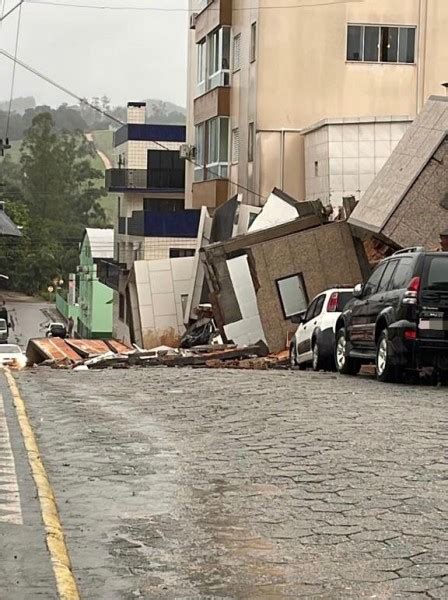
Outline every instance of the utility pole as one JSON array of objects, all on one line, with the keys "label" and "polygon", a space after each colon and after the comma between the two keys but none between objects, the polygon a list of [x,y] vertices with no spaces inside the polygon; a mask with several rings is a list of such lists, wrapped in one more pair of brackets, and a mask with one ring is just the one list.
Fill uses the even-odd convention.
[{"label": "utility pole", "polygon": [[9,150],[11,147],[10,143],[9,142],[9,138],[5,138],[5,142],[2,141],[4,140],[0,138],[0,156],[4,156],[4,152],[5,150]]}]

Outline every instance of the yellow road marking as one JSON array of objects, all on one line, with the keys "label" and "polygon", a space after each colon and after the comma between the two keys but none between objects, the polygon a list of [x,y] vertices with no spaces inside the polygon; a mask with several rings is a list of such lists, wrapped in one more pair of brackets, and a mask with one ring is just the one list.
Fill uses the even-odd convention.
[{"label": "yellow road marking", "polygon": [[57,508],[55,497],[41,458],[35,436],[28,418],[24,402],[21,396],[15,380],[10,371],[5,369],[6,376],[12,395],[29,462],[38,493],[42,516],[46,531],[46,542],[50,555],[59,596],[61,600],[80,600],[78,587],[74,577],[62,527]]}]

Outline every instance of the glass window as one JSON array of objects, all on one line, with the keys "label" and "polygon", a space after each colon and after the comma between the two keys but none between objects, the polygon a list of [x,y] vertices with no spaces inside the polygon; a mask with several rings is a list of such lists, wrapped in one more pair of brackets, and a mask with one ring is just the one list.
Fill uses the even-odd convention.
[{"label": "glass window", "polygon": [[397,260],[388,262],[384,273],[379,284],[377,292],[384,292],[388,289],[391,278],[394,272],[397,265]]},{"label": "glass window", "polygon": [[233,45],[233,71],[235,72],[239,70],[241,66],[240,62],[241,58],[241,34],[237,34],[239,35],[234,36]]},{"label": "glass window", "polygon": [[208,36],[207,44],[208,56],[209,60],[208,63],[208,67],[209,77],[218,72],[219,70],[219,30],[216,30]]},{"label": "glass window", "polygon": [[206,74],[206,44],[204,40],[197,45],[197,84],[199,88],[205,84]]},{"label": "glass window", "polygon": [[380,62],[398,62],[398,31],[399,31],[397,27],[381,27],[381,45]]},{"label": "glass window", "polygon": [[312,317],[314,313],[318,299],[317,298],[313,300],[313,301],[309,306],[304,317],[304,322],[308,322]]},{"label": "glass window", "polygon": [[347,60],[352,61],[378,62],[393,63],[414,63],[415,55],[416,27],[395,27],[371,25],[347,25]]},{"label": "glass window", "polygon": [[229,27],[225,27],[220,30],[220,33],[222,38],[221,49],[221,68],[224,70],[230,70],[230,40],[231,36]]},{"label": "glass window", "polygon": [[255,136],[254,123],[250,121],[248,128],[248,162],[252,162],[254,158],[254,152]]},{"label": "glass window", "polygon": [[201,123],[195,127],[195,146],[196,150],[195,163],[195,172],[194,177],[195,181],[202,181],[204,177],[205,154],[204,150],[205,146],[205,124]]},{"label": "glass window", "polygon": [[385,262],[376,268],[364,286],[363,297],[366,297],[376,293],[377,288],[386,267]]},{"label": "glass window", "polygon": [[314,318],[315,318],[321,314],[324,305],[325,299],[325,295],[322,295],[317,298],[316,308],[312,316]]},{"label": "glass window", "polygon": [[239,128],[236,128],[232,130],[232,163],[238,163],[239,159],[239,147],[240,143],[239,132]]},{"label": "glass window", "polygon": [[228,164],[229,160],[229,117],[218,117],[207,121],[208,155],[206,160],[207,166],[207,179],[213,179],[223,177],[227,177]]},{"label": "glass window", "polygon": [[343,312],[347,303],[353,298],[353,296],[352,292],[338,292],[338,301],[337,305],[336,312]]},{"label": "glass window", "polygon": [[380,27],[365,27],[364,38],[364,61],[373,62],[377,62],[379,57],[379,35]]},{"label": "glass window", "polygon": [[250,61],[252,62],[256,60],[256,38],[257,34],[256,27],[256,22],[253,22],[251,26],[251,35],[250,56]]},{"label": "glass window", "polygon": [[399,56],[398,60],[402,63],[415,63],[415,41],[416,29],[412,28],[402,27],[399,33]]},{"label": "glass window", "polygon": [[347,48],[347,60],[354,61],[361,61],[363,58],[363,51],[362,47],[363,41],[363,26],[358,26],[348,25]]},{"label": "glass window", "polygon": [[403,258],[398,261],[398,264],[391,281],[390,289],[394,290],[403,289],[407,288],[412,278],[414,267],[415,261],[411,258]]},{"label": "glass window", "polygon": [[229,118],[219,118],[219,162],[227,163],[229,159]]},{"label": "glass window", "polygon": [[282,308],[285,318],[289,318],[305,311],[307,306],[307,299],[305,287],[302,275],[298,274],[293,276],[281,279],[277,281],[278,292],[281,300]]},{"label": "glass window", "polygon": [[433,257],[429,259],[430,261],[429,268],[427,271],[427,281],[425,284],[425,288],[429,290],[442,291],[448,291],[448,257],[441,256],[439,257]]}]

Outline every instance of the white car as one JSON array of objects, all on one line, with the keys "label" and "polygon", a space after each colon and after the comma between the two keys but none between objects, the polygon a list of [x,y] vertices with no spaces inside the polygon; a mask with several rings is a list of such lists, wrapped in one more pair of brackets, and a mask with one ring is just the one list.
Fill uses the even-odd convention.
[{"label": "white car", "polygon": [[19,346],[11,344],[0,344],[0,366],[10,366],[16,368],[24,368],[27,363],[27,359],[25,355],[22,351]]},{"label": "white car", "polygon": [[297,330],[291,341],[290,348],[290,360],[291,366],[298,366],[305,369],[309,364],[315,371],[334,369],[334,357],[335,329],[338,318],[349,300],[353,299],[353,287],[342,286],[329,289],[316,296],[310,304],[304,316],[292,320],[299,323]]}]

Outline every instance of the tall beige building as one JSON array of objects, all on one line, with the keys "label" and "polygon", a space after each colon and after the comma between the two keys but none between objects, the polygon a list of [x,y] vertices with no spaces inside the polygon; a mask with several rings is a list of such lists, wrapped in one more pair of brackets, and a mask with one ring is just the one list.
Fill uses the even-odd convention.
[{"label": "tall beige building", "polygon": [[275,185],[300,200],[318,198],[337,206],[344,194],[360,197],[388,157],[409,124],[431,94],[444,94],[442,84],[448,81],[448,0],[190,0],[191,11],[189,57],[187,142],[194,148],[195,155],[186,172],[186,205],[216,207],[238,191],[248,204],[261,204]]}]

